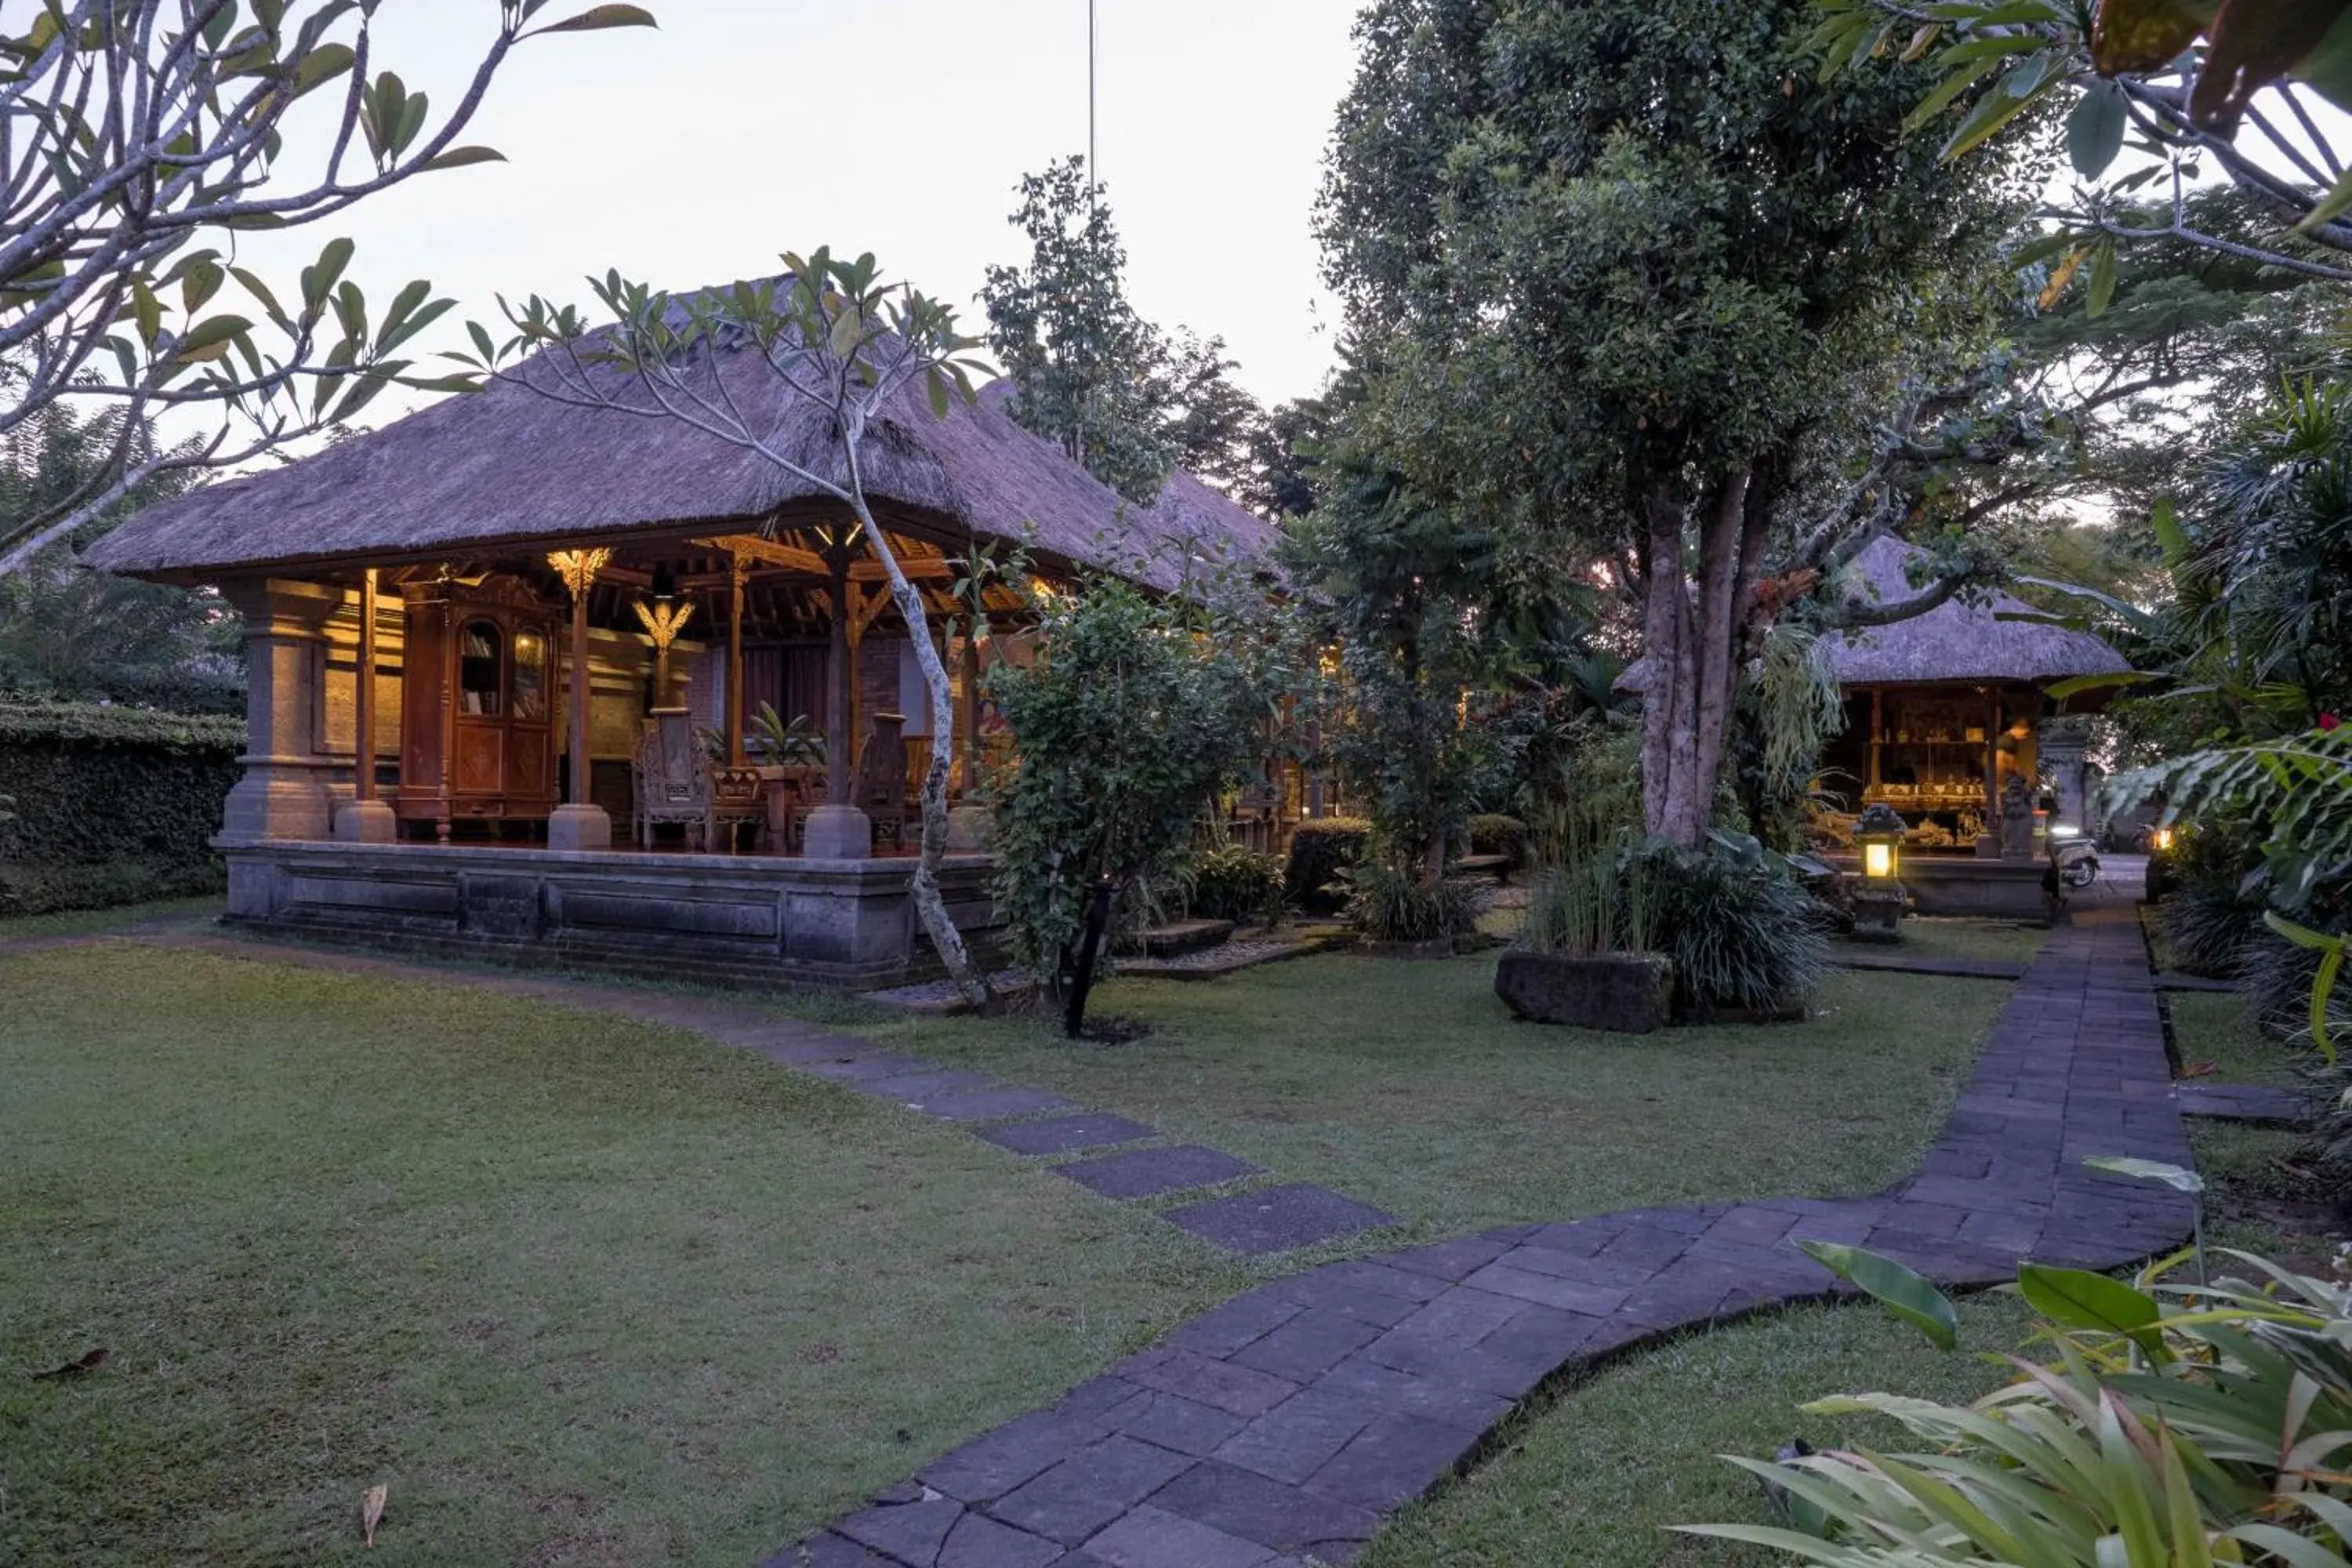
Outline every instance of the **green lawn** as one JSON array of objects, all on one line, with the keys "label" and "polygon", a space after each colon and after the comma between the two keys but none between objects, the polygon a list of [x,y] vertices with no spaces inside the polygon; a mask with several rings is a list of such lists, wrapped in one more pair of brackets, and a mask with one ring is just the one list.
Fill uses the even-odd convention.
[{"label": "green lawn", "polygon": [[1894,1423],[1802,1415],[1796,1406],[1835,1392],[1887,1391],[1961,1402],[1998,1387],[2003,1374],[1971,1353],[2013,1350],[2022,1342],[2030,1316],[2015,1297],[1995,1294],[1961,1301],[1962,1352],[1939,1353],[1915,1330],[1866,1305],[1797,1308],[1658,1345],[1605,1367],[1543,1409],[1523,1418],[1487,1464],[1401,1516],[1377,1536],[1360,1568],[1518,1568],[1535,1564],[1604,1568],[1777,1568],[1796,1560],[1763,1550],[1672,1534],[1667,1527],[1692,1522],[1772,1522],[1757,1480],[1717,1458],[1731,1452],[1768,1458],[1800,1434],[1816,1447],[1907,1441]]},{"label": "green lawn", "polygon": [[0,918],[0,941],[24,938],[84,934],[115,930],[145,920],[216,915],[222,910],[222,900],[215,894],[158,900],[110,909],[64,911],[43,915]]},{"label": "green lawn", "polygon": [[[1246,1281],[1206,1248],[969,1138],[692,1037],[423,981],[394,983],[117,944],[0,958],[0,1563],[748,1563],[968,1435],[1027,1409]],[[376,1551],[362,1552],[355,1520],[362,1492],[379,1481],[392,1489]],[[100,1344],[111,1359],[79,1382],[27,1379]]]},{"label": "green lawn", "polygon": [[1898,948],[1864,944],[1870,951],[1885,953],[1890,951],[1921,958],[1965,960],[1991,960],[2022,964],[2031,962],[2047,933],[2044,930],[2011,921],[1949,917],[1908,916],[1901,922],[1902,942]]},{"label": "green lawn", "polygon": [[2216,1079],[2228,1081],[2282,1081],[2293,1079],[2295,1069],[2309,1058],[2310,1052],[2267,1037],[2256,1027],[2243,1000],[2232,993],[2171,992],[2165,994],[2176,1044],[2182,1064],[2212,1063]]},{"label": "green lawn", "polygon": [[1250,1159],[1289,1179],[1317,1180],[1388,1208],[1430,1235],[1706,1197],[1872,1192],[1907,1172],[1933,1134],[2009,989],[1988,982],[1840,972],[1825,984],[1818,1016],[1798,1025],[1679,1028],[1647,1037],[1617,1037],[1512,1021],[1492,992],[1493,954],[1424,963],[1336,953],[1259,967],[1213,984],[1120,979],[1097,992],[1096,1011],[1148,1022],[1152,1032],[1123,1047],[1071,1044],[1039,1018],[878,1020],[866,1027],[915,1051],[1054,1089]]}]

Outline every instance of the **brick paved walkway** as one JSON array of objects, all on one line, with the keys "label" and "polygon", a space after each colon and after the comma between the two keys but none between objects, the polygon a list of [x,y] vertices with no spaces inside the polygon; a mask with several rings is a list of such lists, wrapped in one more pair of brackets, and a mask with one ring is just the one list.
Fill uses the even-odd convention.
[{"label": "brick paved walkway", "polygon": [[[2022,1258],[2098,1269],[2127,1265],[2179,1243],[2191,1226],[2185,1196],[2085,1168],[2095,1154],[2190,1163],[2137,914],[2128,909],[2086,910],[2050,935],[2001,1013],[1964,1091],[1916,1175],[1878,1196],[1685,1205],[1510,1227],[1311,1268],[1263,1285],[1184,1324],[1054,1402],[967,1443],[769,1563],[767,1568],[1277,1568],[1352,1562],[1385,1516],[1463,1467],[1511,1409],[1557,1378],[1644,1342],[1763,1308],[1840,1294],[1835,1280],[1792,1245],[1806,1237],[1867,1244],[1954,1288],[2006,1282]],[[1144,1140],[1152,1128],[736,1004],[560,979],[475,973],[465,978],[492,988],[681,1026],[953,1122],[1021,1153],[1063,1157]],[[1323,1188],[1296,1184],[1241,1192],[1170,1212],[1178,1224],[1245,1250],[1277,1250],[1388,1219]],[[1167,1192],[1169,1184],[1247,1175],[1219,1152],[1183,1147],[1072,1161],[1064,1173],[1113,1194]],[[166,931],[142,939],[335,970],[414,974],[412,964]]]}]

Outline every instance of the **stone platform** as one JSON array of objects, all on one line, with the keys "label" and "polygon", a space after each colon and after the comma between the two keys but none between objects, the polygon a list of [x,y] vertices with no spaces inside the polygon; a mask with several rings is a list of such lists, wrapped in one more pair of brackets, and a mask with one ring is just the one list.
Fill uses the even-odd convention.
[{"label": "stone platform", "polygon": [[[488,958],[525,965],[597,968],[656,978],[733,985],[870,989],[905,984],[938,972],[908,894],[913,859],[821,860],[777,856],[557,849],[492,844],[379,844],[218,840],[229,869],[228,923],[240,929],[443,956]],[[997,921],[986,887],[991,857],[949,857],[940,876],[951,913],[968,939],[982,944]]]}]

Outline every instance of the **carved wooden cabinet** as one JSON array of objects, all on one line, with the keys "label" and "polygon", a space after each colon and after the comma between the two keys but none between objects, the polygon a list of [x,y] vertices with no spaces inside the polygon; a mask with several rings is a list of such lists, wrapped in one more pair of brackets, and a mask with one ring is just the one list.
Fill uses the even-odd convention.
[{"label": "carved wooden cabinet", "polygon": [[401,780],[396,809],[403,821],[432,822],[439,837],[447,838],[454,820],[544,820],[557,805],[555,617],[526,587],[492,581],[474,588],[452,583],[415,584],[405,589]]}]

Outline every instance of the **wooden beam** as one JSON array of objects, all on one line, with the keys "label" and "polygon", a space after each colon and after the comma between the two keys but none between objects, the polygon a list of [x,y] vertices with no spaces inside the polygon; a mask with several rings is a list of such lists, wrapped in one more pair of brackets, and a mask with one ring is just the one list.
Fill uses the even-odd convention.
[{"label": "wooden beam", "polygon": [[[889,590],[886,587],[877,590],[869,600],[853,587],[852,595],[853,604],[849,631],[853,647],[863,642],[864,636],[891,601]],[[856,582],[853,566],[852,582]]]},{"label": "wooden beam", "polygon": [[[831,570],[824,556],[807,548],[752,535],[728,535],[690,540],[691,544],[820,578],[831,576]],[[901,567],[910,579],[949,579],[955,570],[945,559],[910,558],[901,552]],[[862,584],[887,583],[888,574],[878,561],[862,560],[850,564],[849,580]]]}]

